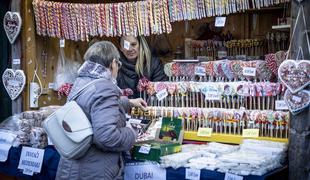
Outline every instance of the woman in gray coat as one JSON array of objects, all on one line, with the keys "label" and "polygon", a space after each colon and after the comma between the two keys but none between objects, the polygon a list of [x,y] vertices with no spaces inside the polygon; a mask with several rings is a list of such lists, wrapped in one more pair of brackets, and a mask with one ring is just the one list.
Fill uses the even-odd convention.
[{"label": "woman in gray coat", "polygon": [[82,87],[91,81],[97,79],[102,79],[92,85],[76,99],[76,101],[91,121],[93,129],[93,144],[86,154],[82,158],[75,160],[69,160],[62,157],[59,163],[56,179],[63,180],[97,180],[123,179],[123,153],[129,150],[135,142],[136,134],[130,125],[126,126],[126,120],[125,113],[133,106],[142,108],[146,108],[146,103],[141,98],[129,100],[124,97],[120,97],[121,91],[116,84],[116,78],[121,64],[119,60],[119,53],[116,47],[112,43],[105,41],[94,43],[84,55],[85,63],[79,68],[78,77],[74,84],[70,95],[74,94]]}]

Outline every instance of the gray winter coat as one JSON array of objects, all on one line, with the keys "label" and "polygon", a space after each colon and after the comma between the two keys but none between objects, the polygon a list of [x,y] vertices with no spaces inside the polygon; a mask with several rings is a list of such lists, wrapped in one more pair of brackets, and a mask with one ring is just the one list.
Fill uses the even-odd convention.
[{"label": "gray winter coat", "polygon": [[79,96],[76,100],[90,120],[92,124],[94,134],[93,137],[93,144],[84,157],[77,160],[70,160],[63,158],[60,160],[57,172],[56,179],[61,180],[98,180],[123,179],[123,166],[124,166],[122,154],[124,152],[130,150],[135,141],[135,133],[130,128],[125,127],[126,123],[125,111],[129,109],[129,103],[127,98],[120,98],[120,89],[113,83],[110,71],[103,66],[89,61],[86,61],[79,70],[79,76],[75,82],[68,99],[79,89],[81,88],[92,80],[100,78],[103,80],[95,83]]}]

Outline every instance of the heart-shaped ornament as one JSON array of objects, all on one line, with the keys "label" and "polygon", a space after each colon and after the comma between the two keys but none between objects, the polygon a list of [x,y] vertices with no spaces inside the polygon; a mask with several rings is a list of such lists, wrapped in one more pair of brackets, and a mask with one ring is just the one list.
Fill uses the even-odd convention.
[{"label": "heart-shaped ornament", "polygon": [[4,29],[9,40],[12,45],[16,39],[17,38],[19,34],[21,29],[22,21],[20,14],[17,12],[13,12],[8,11],[5,15],[3,21],[3,23]]},{"label": "heart-shaped ornament", "polygon": [[289,90],[293,93],[295,93],[304,88],[308,85],[310,84],[310,61],[308,60],[294,61],[296,60],[285,60],[280,66],[278,70],[278,75],[280,79]]},{"label": "heart-shaped ornament", "polygon": [[293,93],[288,90],[287,89],[284,95],[284,99],[291,113],[295,115],[302,111],[304,109],[308,107],[310,103],[310,91],[306,90],[302,90],[296,93]]},{"label": "heart-shaped ornament", "polygon": [[14,100],[20,95],[23,90],[26,83],[26,77],[23,71],[21,70],[6,69],[3,74],[2,76],[2,80],[5,88],[11,99]]}]

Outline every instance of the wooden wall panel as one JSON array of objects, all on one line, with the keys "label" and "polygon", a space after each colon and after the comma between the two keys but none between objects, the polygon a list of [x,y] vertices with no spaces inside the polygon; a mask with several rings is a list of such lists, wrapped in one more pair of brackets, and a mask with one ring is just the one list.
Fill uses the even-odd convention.
[{"label": "wooden wall panel", "polygon": [[[32,0],[23,0],[24,10],[23,43],[23,55],[25,71],[27,78],[27,85],[25,91],[24,110],[29,110],[29,93],[28,86],[32,79],[35,67],[35,61],[39,65],[38,74],[42,82],[44,88],[48,88],[48,83],[52,83],[57,64],[59,48],[59,39],[38,36],[35,32],[34,18],[32,8]],[[266,32],[270,31],[272,25],[276,24],[276,19],[282,14],[277,11],[269,11],[260,13],[260,11],[253,11],[253,12],[234,14],[227,17],[226,25],[222,30],[223,33],[231,32],[236,39],[255,38],[263,38]],[[207,23],[214,24],[215,18],[205,18],[201,20],[196,20],[188,21],[188,31],[185,30],[186,23],[185,21],[172,23],[173,32],[167,35],[166,36],[171,46],[170,51],[172,52],[167,56],[161,58],[165,61],[170,61],[174,56],[173,54],[176,50],[178,46],[184,48],[184,38],[191,38],[196,39],[198,36],[200,28]],[[57,104],[58,105],[65,104],[65,98],[58,98],[57,93],[49,89],[48,94],[40,96],[39,103],[39,107],[44,106]],[[75,42],[66,40],[65,52],[67,57],[71,57],[71,55],[75,49],[78,49],[82,57],[88,46],[88,42],[80,42],[82,41]],[[43,79],[42,74],[43,63],[41,56],[44,49],[47,51],[47,77]],[[163,36],[152,36],[147,38],[151,47],[153,47],[156,39]],[[113,38],[97,38],[100,40],[107,40],[111,41],[118,46],[119,37]],[[257,13],[257,27],[254,31],[252,27],[253,14]],[[158,44],[165,43],[164,38],[160,40]],[[47,47],[43,47],[45,42],[47,43]],[[97,1],[101,3],[106,1]]]}]

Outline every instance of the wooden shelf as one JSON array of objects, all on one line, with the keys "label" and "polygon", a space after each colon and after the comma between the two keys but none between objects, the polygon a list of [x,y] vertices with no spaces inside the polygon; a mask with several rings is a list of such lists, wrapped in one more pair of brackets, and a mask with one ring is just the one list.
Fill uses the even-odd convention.
[{"label": "wooden shelf", "polygon": [[276,26],[272,26],[272,29],[276,30],[289,31],[291,26],[292,25],[274,25]]},{"label": "wooden shelf", "polygon": [[191,131],[185,131],[184,134],[184,140],[199,141],[219,142],[221,143],[240,144],[241,144],[243,139],[251,139],[266,140],[278,142],[288,143],[288,139],[282,138],[273,138],[267,137],[249,138],[244,138],[240,135],[222,134],[218,134],[214,133],[213,132],[211,137],[205,137],[197,136],[197,132]]}]

